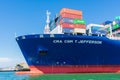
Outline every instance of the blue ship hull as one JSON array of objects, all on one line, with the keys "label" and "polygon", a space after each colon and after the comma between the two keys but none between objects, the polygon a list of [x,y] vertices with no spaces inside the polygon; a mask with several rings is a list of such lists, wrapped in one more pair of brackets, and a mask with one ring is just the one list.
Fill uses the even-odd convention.
[{"label": "blue ship hull", "polygon": [[120,40],[115,40],[104,37],[80,35],[61,34],[38,34],[34,35],[30,35],[20,36],[16,38],[16,39],[25,58],[27,62],[31,69],[32,71],[32,68],[36,68],[44,73],[70,73],[89,72],[119,72],[120,70],[120,50],[119,52],[120,46]]}]

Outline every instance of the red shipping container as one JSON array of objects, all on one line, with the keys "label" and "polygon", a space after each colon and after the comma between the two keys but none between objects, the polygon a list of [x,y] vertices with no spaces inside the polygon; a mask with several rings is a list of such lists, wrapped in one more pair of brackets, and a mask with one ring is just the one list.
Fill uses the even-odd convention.
[{"label": "red shipping container", "polygon": [[78,10],[69,9],[67,8],[63,8],[60,12],[60,14],[67,13],[77,15],[81,15],[82,17],[82,11]]},{"label": "red shipping container", "polygon": [[77,28],[86,29],[86,25],[82,24],[75,24],[75,28]]},{"label": "red shipping container", "polygon": [[82,24],[73,24],[67,23],[63,23],[62,22],[61,27],[66,28],[77,28],[86,29],[86,25]]},{"label": "red shipping container", "polygon": [[66,13],[62,13],[61,16],[63,18],[67,18],[78,19],[82,19],[82,15],[77,15]]},{"label": "red shipping container", "polygon": [[67,23],[63,23],[62,22],[61,27],[66,28],[75,28],[75,25]]}]

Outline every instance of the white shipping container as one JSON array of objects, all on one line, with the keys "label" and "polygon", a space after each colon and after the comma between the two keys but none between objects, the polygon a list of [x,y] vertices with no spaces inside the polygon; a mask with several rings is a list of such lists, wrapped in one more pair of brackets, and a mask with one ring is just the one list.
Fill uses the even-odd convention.
[{"label": "white shipping container", "polygon": [[74,28],[74,33],[86,33],[86,29],[76,28]]}]

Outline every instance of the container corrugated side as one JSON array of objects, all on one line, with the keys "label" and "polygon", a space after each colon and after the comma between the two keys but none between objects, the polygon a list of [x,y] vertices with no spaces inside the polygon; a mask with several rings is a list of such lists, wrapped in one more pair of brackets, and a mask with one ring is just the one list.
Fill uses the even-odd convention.
[{"label": "container corrugated side", "polygon": [[112,23],[112,21],[107,21],[103,22],[103,25],[107,25]]},{"label": "container corrugated side", "polygon": [[72,28],[62,28],[62,32],[65,33],[73,33],[74,29]]},{"label": "container corrugated side", "polygon": [[75,25],[75,29],[76,28],[86,29],[86,25],[84,24],[73,24]]},{"label": "container corrugated side", "polygon": [[61,26],[63,28],[75,28],[75,25],[74,24],[66,23],[62,23]]},{"label": "container corrugated side", "polygon": [[62,18],[60,21],[60,25],[61,23],[65,23],[78,24],[85,24],[87,23],[83,20],[77,19],[66,18]]},{"label": "container corrugated side", "polygon": [[82,16],[81,15],[77,15],[66,13],[62,13],[61,16],[63,18],[67,18],[78,19],[82,19]]},{"label": "container corrugated side", "polygon": [[113,24],[112,30],[120,28],[120,25],[119,24],[115,24],[114,26]]},{"label": "container corrugated side", "polygon": [[120,16],[118,16],[114,18],[116,19],[114,20],[120,20]]},{"label": "container corrugated side", "polygon": [[60,23],[61,27],[66,28],[79,28],[86,29],[86,25],[80,24],[74,24],[66,23],[62,23],[61,25]]},{"label": "container corrugated side", "polygon": [[74,28],[74,33],[86,33],[86,29],[76,28]]},{"label": "container corrugated side", "polygon": [[[112,26],[112,30],[116,30],[116,29],[120,28],[120,24],[116,24]],[[110,31],[110,28],[108,26],[107,30]]]},{"label": "container corrugated side", "polygon": [[64,18],[60,20],[60,24],[65,23],[69,23],[73,24],[73,19],[68,18]]},{"label": "container corrugated side", "polygon": [[67,8],[63,8],[60,12],[60,14],[66,13],[78,15],[82,15],[82,11],[78,10],[69,9]]},{"label": "container corrugated side", "polygon": [[74,24],[86,24],[85,20],[75,19],[73,21]]},{"label": "container corrugated side", "polygon": [[116,20],[115,22],[120,25],[120,20]]}]

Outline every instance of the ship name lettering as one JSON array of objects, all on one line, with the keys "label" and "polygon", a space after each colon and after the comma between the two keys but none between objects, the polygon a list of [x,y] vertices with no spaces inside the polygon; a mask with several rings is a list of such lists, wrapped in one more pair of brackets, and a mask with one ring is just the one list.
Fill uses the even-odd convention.
[{"label": "ship name lettering", "polygon": [[64,40],[64,43],[73,43],[73,40]]},{"label": "ship name lettering", "polygon": [[90,40],[76,40],[73,42],[80,44],[102,44],[102,41]]},{"label": "ship name lettering", "polygon": [[102,41],[96,40],[53,40],[53,43],[68,43],[66,44],[70,43],[73,44],[71,43],[82,44],[102,44]]},{"label": "ship name lettering", "polygon": [[62,40],[53,40],[53,43],[63,43]]},{"label": "ship name lettering", "polygon": [[79,42],[77,41],[79,40],[75,40],[75,43]]}]

